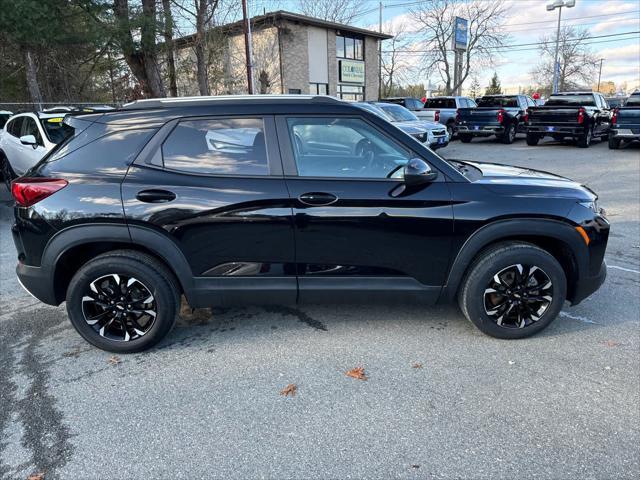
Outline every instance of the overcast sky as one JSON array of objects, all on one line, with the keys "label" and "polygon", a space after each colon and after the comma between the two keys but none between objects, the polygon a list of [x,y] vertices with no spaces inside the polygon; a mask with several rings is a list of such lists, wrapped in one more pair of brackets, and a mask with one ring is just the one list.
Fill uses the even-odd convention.
[{"label": "overcast sky", "polygon": [[[588,29],[591,37],[640,31],[640,0],[576,0],[576,6],[570,9],[562,8],[562,24]],[[602,81],[614,81],[617,85],[626,81],[629,88],[640,87],[640,36],[636,33],[614,37],[595,38],[588,41],[593,52],[599,58],[603,58]],[[555,36],[558,11],[547,12],[545,6],[549,0],[507,0],[510,7],[505,27],[510,36],[509,45],[537,43],[542,35]],[[494,67],[478,73],[481,86],[486,86],[495,69],[504,87],[528,86],[534,83],[529,72],[539,59],[539,50],[535,47],[514,47],[510,52],[496,55]],[[410,10],[416,2],[408,0],[383,0],[383,23],[387,25],[411,24]],[[266,0],[249,0],[252,15],[279,8],[297,11],[295,0],[270,1]],[[353,24],[363,27],[378,27],[378,0],[366,0],[367,6]],[[407,58],[418,60],[416,55],[407,54]],[[427,78],[421,78],[422,83],[426,83]]]}]

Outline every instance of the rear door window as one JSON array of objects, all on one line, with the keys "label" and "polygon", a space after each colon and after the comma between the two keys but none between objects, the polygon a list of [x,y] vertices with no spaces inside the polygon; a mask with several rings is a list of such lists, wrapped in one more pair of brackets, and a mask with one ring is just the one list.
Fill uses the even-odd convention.
[{"label": "rear door window", "polygon": [[259,118],[234,118],[230,119],[211,119],[189,120],[180,122],[163,143],[162,151],[165,168],[195,174],[252,176],[253,175],[269,175],[269,170],[263,120]]}]

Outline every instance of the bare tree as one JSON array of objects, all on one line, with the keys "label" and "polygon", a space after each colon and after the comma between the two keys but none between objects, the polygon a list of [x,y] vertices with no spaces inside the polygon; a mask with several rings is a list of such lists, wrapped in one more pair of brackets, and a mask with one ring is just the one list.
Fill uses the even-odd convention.
[{"label": "bare tree", "polygon": [[[558,86],[561,91],[591,84],[599,61],[591,52],[585,42],[590,35],[588,30],[580,30],[569,25],[561,28],[558,60],[560,65]],[[553,79],[553,66],[555,55],[555,35],[541,36],[541,62],[531,72],[539,86],[551,86]]]},{"label": "bare tree", "polygon": [[[145,94],[152,97],[165,97],[165,92],[160,73],[157,51],[156,38],[157,30],[156,7],[156,0],[142,0],[142,14],[136,22],[131,21],[132,13],[128,0],[113,0],[113,10],[117,25],[117,39],[127,64],[140,83]],[[139,25],[140,39],[139,46],[134,39],[134,30],[137,34],[138,23]]]},{"label": "bare tree", "polygon": [[383,26],[382,30],[394,36],[383,44],[381,60],[381,68],[382,80],[381,93],[382,97],[390,96],[396,87],[401,84],[406,83],[409,70],[413,70],[409,61],[411,57],[407,57],[404,53],[410,46],[410,42],[407,36],[406,24],[402,23],[395,25],[388,23]]},{"label": "bare tree", "polygon": [[[496,48],[504,46],[508,39],[502,28],[508,11],[507,3],[503,0],[484,1],[480,0],[433,0],[422,3],[411,10],[411,16],[419,26],[419,33],[424,35],[425,60],[433,63],[444,83],[446,93],[450,94],[463,84],[473,67],[480,68],[490,63]],[[454,68],[452,45],[455,17],[461,17],[468,20],[468,46],[463,55],[463,65],[460,79],[454,84],[453,72]]]},{"label": "bare tree", "polygon": [[196,74],[199,91],[201,95],[209,95],[210,91],[208,77],[208,70],[206,49],[207,29],[210,28],[220,0],[172,0],[175,5],[192,18],[195,27],[194,44],[194,50],[196,58]]},{"label": "bare tree", "polygon": [[172,97],[177,97],[177,85],[175,59],[175,52],[173,38],[174,21],[171,9],[171,0],[162,0],[164,23],[163,33],[165,54],[167,61],[167,68],[169,80],[169,92]]},{"label": "bare tree", "polygon": [[365,0],[297,0],[297,4],[299,9],[304,15],[334,22],[349,24],[363,9],[367,5]]}]

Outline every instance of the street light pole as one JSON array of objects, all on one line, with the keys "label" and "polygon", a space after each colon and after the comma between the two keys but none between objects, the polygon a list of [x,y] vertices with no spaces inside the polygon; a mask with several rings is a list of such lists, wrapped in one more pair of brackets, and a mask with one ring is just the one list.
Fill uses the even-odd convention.
[{"label": "street light pole", "polygon": [[246,65],[247,73],[247,85],[249,94],[254,94],[253,80],[252,61],[252,44],[250,24],[250,20],[247,14],[247,5],[246,0],[242,0],[243,21],[243,25],[245,44]]},{"label": "street light pole", "polygon": [[555,54],[553,68],[553,80],[552,91],[554,94],[558,92],[558,88],[559,78],[558,79],[559,71],[558,59],[559,53],[560,30],[561,24],[561,15],[562,7],[571,8],[575,6],[575,0],[555,0],[546,6],[546,11],[552,11],[557,8],[559,9],[558,18],[556,40]]}]

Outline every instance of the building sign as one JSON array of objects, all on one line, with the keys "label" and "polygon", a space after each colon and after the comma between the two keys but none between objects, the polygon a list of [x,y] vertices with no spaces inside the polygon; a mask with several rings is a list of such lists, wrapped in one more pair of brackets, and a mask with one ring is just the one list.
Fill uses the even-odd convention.
[{"label": "building sign", "polygon": [[466,50],[468,41],[468,20],[460,17],[455,17],[454,28],[453,43],[453,50]]},{"label": "building sign", "polygon": [[339,69],[341,82],[358,83],[364,83],[365,79],[365,66],[364,62],[359,61],[347,60],[340,60],[340,65]]}]

